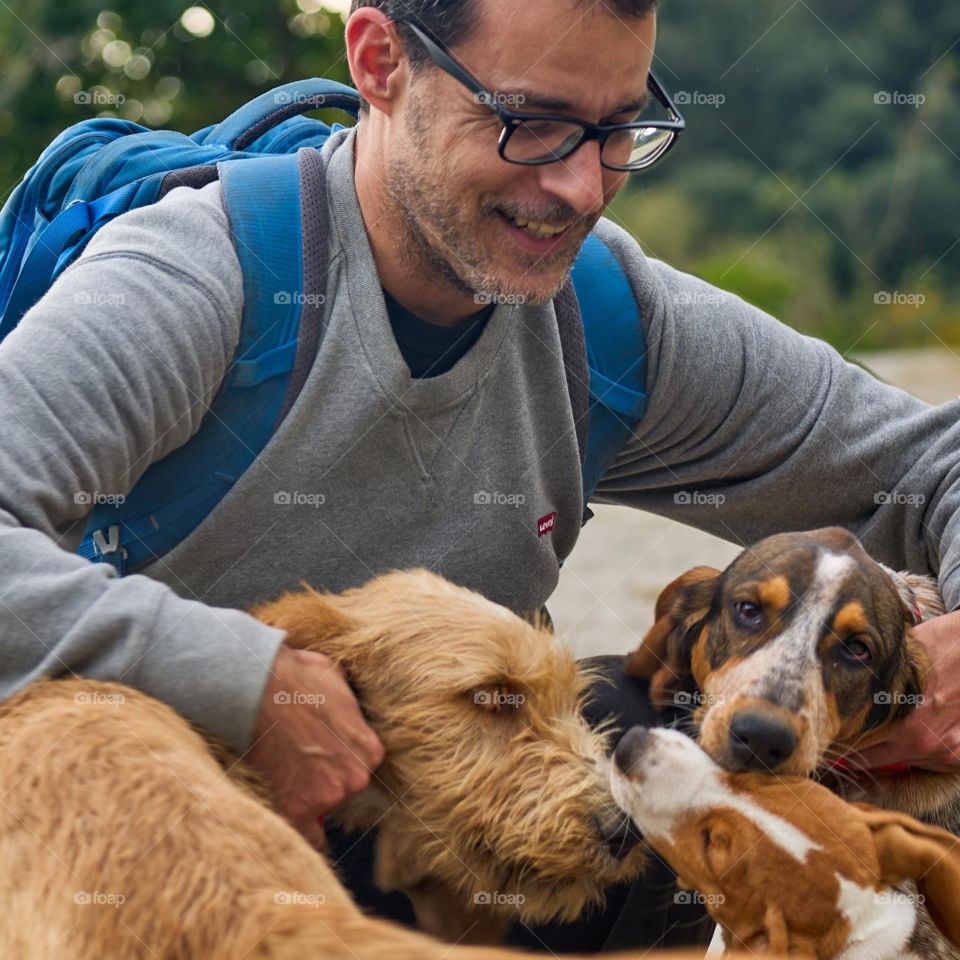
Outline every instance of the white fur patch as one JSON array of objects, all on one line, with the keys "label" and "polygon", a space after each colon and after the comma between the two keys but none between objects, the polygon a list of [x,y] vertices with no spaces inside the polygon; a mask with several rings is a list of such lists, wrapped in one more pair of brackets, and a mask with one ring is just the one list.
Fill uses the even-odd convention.
[{"label": "white fur patch", "polygon": [[818,586],[823,587],[835,582],[843,577],[853,565],[854,561],[849,555],[826,552],[818,560],[815,576]]},{"label": "white fur patch", "polygon": [[901,960],[916,923],[916,906],[908,895],[887,887],[878,892],[871,887],[864,888],[837,874],[840,887],[838,908],[852,924],[847,944],[836,960]]}]

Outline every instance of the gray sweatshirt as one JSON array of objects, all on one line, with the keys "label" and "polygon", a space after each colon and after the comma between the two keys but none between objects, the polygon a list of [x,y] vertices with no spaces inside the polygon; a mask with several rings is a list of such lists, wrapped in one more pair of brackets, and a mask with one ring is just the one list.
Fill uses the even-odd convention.
[{"label": "gray sweatshirt", "polygon": [[[205,522],[180,546],[139,575],[118,579],[109,565],[89,563],[75,555],[91,500],[125,495],[148,466],[187,441],[198,428],[237,347],[243,300],[242,277],[216,182],[200,190],[176,189],[154,207],[131,212],[104,228],[0,348],[0,698],[45,674],[120,680],[155,696],[242,751],[249,743],[256,712],[282,633],[262,625],[241,610],[303,582],[338,591],[392,568],[426,566],[524,614],[547,600],[580,531],[582,489],[577,445],[553,307],[499,305],[477,343],[448,373],[413,381],[394,340],[352,179],[354,134],[344,131],[327,144],[331,253],[326,333],[299,400],[262,454]],[[635,240],[608,220],[598,226],[632,280],[647,325],[649,409],[636,434],[598,488],[596,500],[654,511],[744,544],[774,531],[843,523],[877,556],[893,566],[938,573],[948,608],[959,606],[960,402],[934,408],[873,378],[820,341],[801,336],[738,298],[644,256]]]}]

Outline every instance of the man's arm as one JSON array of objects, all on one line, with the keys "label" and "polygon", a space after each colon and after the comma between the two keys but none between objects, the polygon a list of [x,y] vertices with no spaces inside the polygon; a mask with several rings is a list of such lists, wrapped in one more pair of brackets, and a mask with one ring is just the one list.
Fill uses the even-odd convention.
[{"label": "man's arm", "polygon": [[43,675],[76,674],[124,681],[170,704],[184,716],[242,749],[248,745],[265,682],[284,635],[238,611],[215,609],[180,597],[159,583],[139,575],[118,580],[109,565],[93,565],[73,554],[82,536],[89,506],[78,493],[126,494],[149,465],[185,442],[198,428],[236,348],[243,295],[242,280],[215,185],[202,193],[181,190],[153,209],[135,212],[105,228],[0,347],[0,622],[3,655],[0,670],[0,697]]},{"label": "man's arm", "polygon": [[739,543],[748,543],[778,531],[842,524],[857,534],[871,554],[893,566],[938,574],[948,610],[960,606],[960,401],[934,407],[878,380],[821,341],[801,335],[733,295],[643,256],[635,240],[606,220],[598,228],[631,276],[647,324],[649,408],[634,437],[597,488],[597,501],[626,504],[669,517]]}]

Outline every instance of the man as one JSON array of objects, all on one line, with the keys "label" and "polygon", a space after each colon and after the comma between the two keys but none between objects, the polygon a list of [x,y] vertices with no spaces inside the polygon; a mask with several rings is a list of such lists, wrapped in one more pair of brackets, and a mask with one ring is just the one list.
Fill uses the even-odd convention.
[{"label": "man", "polygon": [[[173,192],[155,207],[132,213],[106,227],[0,348],[0,452],[4,481],[0,514],[4,696],[43,674],[75,673],[125,681],[173,705],[185,717],[227,740],[275,783],[285,813],[311,839],[320,840],[318,818],[364,787],[383,754],[341,673],[323,657],[282,647],[283,636],[236,610],[305,580],[339,590],[391,567],[427,566],[521,612],[537,609],[547,600],[579,532],[581,513],[578,451],[552,302],[586,236],[594,225],[629,275],[647,324],[649,412],[598,489],[598,499],[662,513],[743,542],[785,529],[844,523],[881,560],[939,574],[949,610],[960,604],[957,406],[931,408],[849,365],[824,344],[798,335],[739,300],[645,257],[634,240],[600,215],[629,175],[608,165],[621,157],[596,128],[561,159],[523,166],[497,153],[503,125],[495,112],[436,61],[432,35],[481,83],[531,113],[563,114],[590,125],[631,122],[645,110],[655,35],[655,5],[649,0],[380,0],[355,6],[345,36],[351,72],[368,108],[355,132],[337,134],[324,151],[331,226],[326,332],[304,391],[268,447],[197,532],[140,576],[117,579],[106,564],[90,565],[74,555],[88,506],[77,490],[122,495],[147,468],[195,433],[235,351],[244,289],[218,186]],[[937,769],[959,763],[949,732],[956,726],[956,612],[918,630],[933,659],[939,709],[923,711],[925,759]],[[726,502],[677,504],[676,493],[708,486]],[[474,502],[480,489],[523,494],[509,507]],[[312,493],[311,506],[275,504],[278,490]],[[535,521],[553,511],[557,525],[542,537]],[[500,294],[496,309],[478,309],[478,295]]]}]

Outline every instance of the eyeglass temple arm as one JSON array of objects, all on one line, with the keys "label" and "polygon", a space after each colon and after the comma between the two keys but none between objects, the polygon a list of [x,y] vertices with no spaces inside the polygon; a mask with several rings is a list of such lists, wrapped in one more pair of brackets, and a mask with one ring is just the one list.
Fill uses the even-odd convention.
[{"label": "eyeglass temple arm", "polygon": [[489,91],[461,64],[452,58],[433,36],[421,26],[409,19],[401,17],[395,19],[393,23],[402,23],[412,30],[425,47],[434,62],[456,78],[469,89],[476,96],[484,95],[490,97]]}]

